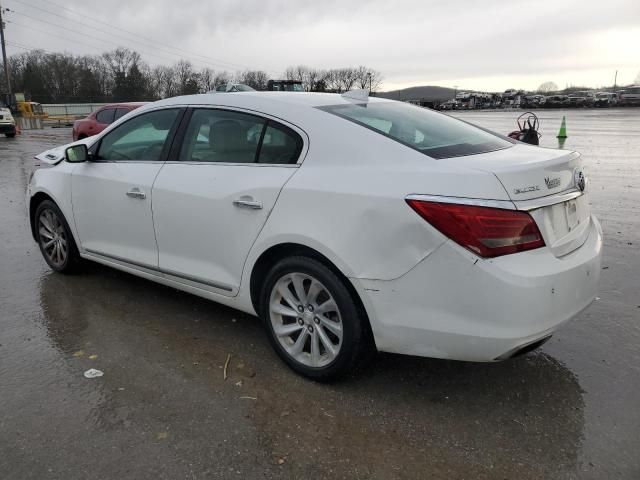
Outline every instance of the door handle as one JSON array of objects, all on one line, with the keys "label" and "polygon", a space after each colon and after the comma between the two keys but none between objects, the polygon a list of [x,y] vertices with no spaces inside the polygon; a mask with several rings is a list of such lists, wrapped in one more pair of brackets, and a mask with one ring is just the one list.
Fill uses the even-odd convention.
[{"label": "door handle", "polygon": [[238,207],[252,209],[261,209],[264,207],[263,206],[262,202],[246,199],[238,199],[233,201],[233,205]]},{"label": "door handle", "polygon": [[147,195],[138,188],[136,187],[129,190],[131,191],[125,192],[128,197],[140,199],[145,199]]}]

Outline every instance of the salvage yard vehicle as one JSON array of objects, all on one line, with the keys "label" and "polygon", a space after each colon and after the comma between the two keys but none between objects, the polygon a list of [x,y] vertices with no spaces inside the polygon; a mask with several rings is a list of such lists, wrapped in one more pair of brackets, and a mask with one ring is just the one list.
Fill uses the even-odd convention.
[{"label": "salvage yard vehicle", "polygon": [[252,87],[243,84],[237,83],[229,83],[225,84],[222,84],[216,87],[214,91],[208,93],[215,93],[213,92],[224,93],[248,92],[255,91]]},{"label": "salvage yard vehicle", "polygon": [[98,134],[109,125],[123,116],[147,103],[145,102],[124,102],[106,105],[93,112],[84,119],[76,120],[73,125],[72,132],[72,137],[74,141],[82,139]]},{"label": "salvage yard vehicle", "polygon": [[576,107],[589,107],[593,106],[594,101],[594,97],[592,93],[588,91],[577,91],[568,95],[569,105]]},{"label": "salvage yard vehicle", "polygon": [[7,137],[12,138],[16,136],[16,123],[9,108],[0,108],[0,134],[3,134]]},{"label": "salvage yard vehicle", "polygon": [[618,94],[611,92],[599,92],[595,94],[594,105],[596,107],[614,107],[618,105]]},{"label": "salvage yard vehicle", "polygon": [[554,95],[550,96],[547,96],[545,100],[545,108],[559,108],[568,107],[570,102],[568,96],[564,95]]},{"label": "salvage yard vehicle", "polygon": [[270,92],[181,96],[147,104],[106,128],[101,134],[37,155],[51,167],[37,170],[28,183],[27,202],[33,236],[51,270],[73,272],[84,258],[260,316],[276,353],[296,372],[323,381],[352,371],[375,351],[482,362],[500,361],[533,350],[594,300],[601,267],[602,231],[590,209],[587,180],[579,153],[525,145],[428,109],[380,98],[368,98],[363,90],[343,94]]},{"label": "salvage yard vehicle", "polygon": [[628,106],[629,105],[640,105],[640,85],[632,85],[619,92],[620,94],[619,98],[621,104]]}]

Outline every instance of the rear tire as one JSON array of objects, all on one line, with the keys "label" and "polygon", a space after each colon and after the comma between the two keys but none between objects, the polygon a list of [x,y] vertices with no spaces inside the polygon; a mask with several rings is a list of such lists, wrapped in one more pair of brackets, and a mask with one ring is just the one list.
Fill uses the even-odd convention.
[{"label": "rear tire", "polygon": [[81,259],[71,231],[61,211],[55,203],[49,200],[44,200],[37,207],[34,216],[34,229],[37,243],[44,258],[50,268],[57,272],[64,273],[71,273],[78,270]]},{"label": "rear tire", "polygon": [[262,319],[272,345],[284,362],[296,372],[314,380],[323,381],[333,380],[358,369],[371,351],[367,318],[342,278],[318,260],[303,256],[296,256],[281,260],[274,265],[266,276],[261,293],[259,305]]},{"label": "rear tire", "polygon": [[9,138],[14,138],[16,135],[15,131],[14,133],[5,133],[5,136]]}]

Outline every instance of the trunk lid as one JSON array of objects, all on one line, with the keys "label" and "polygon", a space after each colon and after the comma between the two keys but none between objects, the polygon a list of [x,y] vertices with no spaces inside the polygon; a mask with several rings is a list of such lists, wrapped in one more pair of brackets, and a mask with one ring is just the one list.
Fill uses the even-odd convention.
[{"label": "trunk lid", "polygon": [[448,160],[465,167],[492,173],[501,182],[517,209],[529,211],[536,222],[548,247],[558,257],[565,255],[578,248],[585,242],[588,235],[591,215],[587,196],[584,192],[586,184],[581,158],[577,152],[543,148],[517,144],[513,147],[499,151]]}]

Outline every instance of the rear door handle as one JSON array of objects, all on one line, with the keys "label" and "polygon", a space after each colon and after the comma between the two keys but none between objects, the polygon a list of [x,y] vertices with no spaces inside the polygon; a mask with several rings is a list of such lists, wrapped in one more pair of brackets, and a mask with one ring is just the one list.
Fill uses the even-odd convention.
[{"label": "rear door handle", "polygon": [[140,199],[144,199],[146,198],[146,194],[136,187],[135,187],[126,193],[128,197]]},{"label": "rear door handle", "polygon": [[243,199],[242,198],[233,201],[233,205],[241,208],[256,209],[261,209],[264,207],[263,206],[262,202],[256,201],[255,200]]}]

